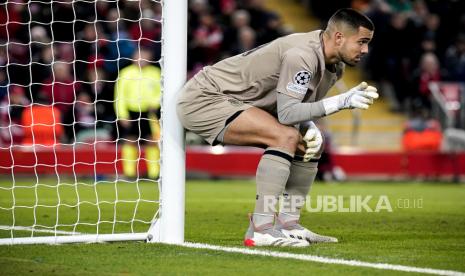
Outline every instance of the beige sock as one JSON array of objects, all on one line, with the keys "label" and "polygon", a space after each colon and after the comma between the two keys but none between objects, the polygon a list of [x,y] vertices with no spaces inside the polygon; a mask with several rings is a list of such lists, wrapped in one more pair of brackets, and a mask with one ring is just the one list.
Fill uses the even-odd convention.
[{"label": "beige sock", "polygon": [[317,173],[318,162],[303,162],[294,160],[291,165],[290,170],[290,174],[287,182],[285,188],[281,204],[280,203],[281,208],[279,218],[282,222],[286,222],[290,218],[299,220],[301,209],[305,202],[305,197],[307,196],[313,182]]},{"label": "beige sock", "polygon": [[[274,215],[277,211],[277,204],[279,196],[282,194],[289,176],[291,161],[293,157],[293,154],[276,148],[268,148],[263,155],[257,169],[256,179],[257,187],[256,204],[254,212],[253,220],[257,226],[267,223],[272,222]],[[264,222],[263,218],[268,218]]]}]

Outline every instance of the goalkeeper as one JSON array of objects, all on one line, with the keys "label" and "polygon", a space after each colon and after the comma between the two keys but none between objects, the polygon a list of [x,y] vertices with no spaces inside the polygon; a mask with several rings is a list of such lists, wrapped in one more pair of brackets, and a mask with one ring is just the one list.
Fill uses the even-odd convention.
[{"label": "goalkeeper", "polygon": [[148,177],[155,180],[159,174],[159,149],[157,144],[159,132],[159,128],[157,116],[160,108],[160,69],[149,63],[152,58],[152,53],[150,49],[141,47],[140,50],[136,50],[133,56],[133,63],[121,70],[115,88],[115,111],[119,124],[119,136],[122,137],[122,154],[123,172],[126,177],[132,178],[136,177],[137,171],[137,161],[139,158],[138,148],[145,148],[145,158],[147,162],[147,167]]},{"label": "goalkeeper", "polygon": [[[328,91],[342,75],[345,65],[355,66],[368,51],[368,44],[373,37],[374,27],[369,18],[352,9],[340,9],[331,17],[325,30],[294,34],[280,38],[250,51],[221,61],[200,71],[182,89],[177,108],[178,115],[185,128],[198,134],[211,144],[225,144],[247,146],[259,146],[266,149],[259,163],[256,174],[256,203],[244,241],[245,246],[290,246],[301,247],[317,242],[337,242],[336,238],[316,234],[299,224],[300,211],[317,171],[318,159],[322,150],[323,137],[314,124],[307,130],[299,132],[299,124],[332,114],[341,110],[354,108],[367,109],[378,96],[376,89],[364,82],[346,92],[333,97],[325,98]],[[277,200],[281,195],[283,200],[281,206],[291,206],[277,211]]]}]

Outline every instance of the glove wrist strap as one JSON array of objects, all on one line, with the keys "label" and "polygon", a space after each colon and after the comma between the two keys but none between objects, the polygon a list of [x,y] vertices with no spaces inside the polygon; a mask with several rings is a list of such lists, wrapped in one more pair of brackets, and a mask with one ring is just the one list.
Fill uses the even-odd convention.
[{"label": "glove wrist strap", "polygon": [[335,97],[330,97],[322,100],[323,106],[325,111],[325,115],[329,115],[334,113],[340,110],[339,107],[339,101],[338,96],[333,96]]}]

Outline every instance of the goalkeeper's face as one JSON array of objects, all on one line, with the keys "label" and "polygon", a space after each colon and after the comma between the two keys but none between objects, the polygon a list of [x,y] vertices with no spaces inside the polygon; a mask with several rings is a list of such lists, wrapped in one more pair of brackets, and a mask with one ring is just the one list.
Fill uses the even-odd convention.
[{"label": "goalkeeper's face", "polygon": [[362,57],[368,53],[368,44],[371,40],[373,36],[373,32],[363,27],[359,27],[358,32],[347,32],[344,36],[344,41],[341,46],[339,53],[341,60],[346,64],[350,66],[354,66],[359,63]]}]

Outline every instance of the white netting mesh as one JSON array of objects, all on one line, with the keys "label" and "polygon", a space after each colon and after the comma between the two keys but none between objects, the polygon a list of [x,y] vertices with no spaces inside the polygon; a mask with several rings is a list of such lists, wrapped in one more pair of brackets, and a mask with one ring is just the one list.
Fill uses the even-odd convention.
[{"label": "white netting mesh", "polygon": [[158,210],[159,186],[158,170],[159,162],[158,138],[160,130],[158,123],[160,97],[161,1],[113,1],[109,0],[89,1],[85,0],[41,1],[12,0],[0,3],[0,238],[87,233],[105,234],[142,232],[147,231]]}]

